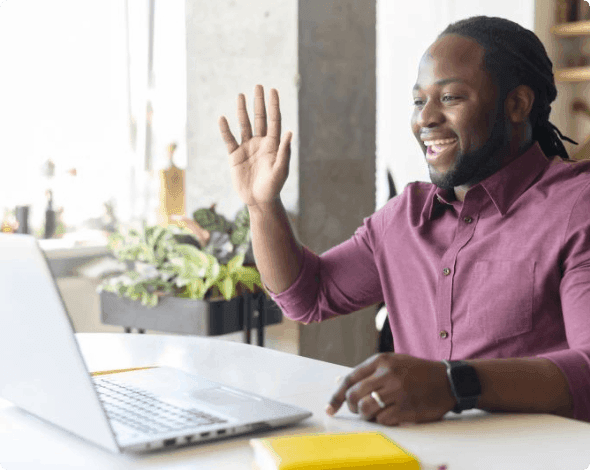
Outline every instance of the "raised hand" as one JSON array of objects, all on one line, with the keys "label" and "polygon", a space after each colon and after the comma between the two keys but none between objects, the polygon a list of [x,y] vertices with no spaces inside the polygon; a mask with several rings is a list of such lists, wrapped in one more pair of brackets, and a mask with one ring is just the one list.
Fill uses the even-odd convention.
[{"label": "raised hand", "polygon": [[244,203],[251,207],[261,207],[278,199],[281,190],[287,178],[290,158],[290,144],[293,133],[289,132],[280,141],[281,125],[281,119],[278,93],[276,89],[270,89],[268,116],[268,124],[264,96],[264,91],[262,85],[256,85],[255,90],[254,107],[255,123],[254,136],[247,111],[245,97],[242,93],[238,97],[237,113],[241,129],[241,142],[239,146],[224,116],[219,118],[219,125],[223,139],[228,148],[232,181],[235,189]]}]

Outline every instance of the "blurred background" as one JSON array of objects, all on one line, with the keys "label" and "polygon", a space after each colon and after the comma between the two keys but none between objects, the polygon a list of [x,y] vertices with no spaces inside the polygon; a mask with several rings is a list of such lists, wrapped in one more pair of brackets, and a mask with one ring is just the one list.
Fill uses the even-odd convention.
[{"label": "blurred background", "polygon": [[[100,323],[96,275],[82,268],[106,255],[106,236],[126,226],[162,223],[163,173],[172,166],[182,171],[181,210],[184,215],[215,203],[217,212],[231,219],[242,205],[231,185],[226,150],[218,132],[217,117],[226,115],[235,134],[240,135],[235,112],[237,94],[245,92],[251,112],[254,85],[279,89],[284,131],[294,131],[290,175],[281,195],[301,241],[319,254],[351,236],[362,221],[413,180],[429,181],[426,163],[409,129],[413,87],[421,54],[450,22],[480,14],[508,18],[535,32],[545,45],[558,80],[558,94],[550,120],[581,145],[565,145],[576,159],[590,155],[584,143],[590,132],[589,94],[590,66],[590,8],[585,0],[254,0],[6,0],[0,3],[0,210],[2,231],[35,233],[49,257],[77,331],[121,331]],[[373,352],[376,332],[374,307],[321,325],[296,325],[287,321],[269,328],[268,346],[352,366]]]}]

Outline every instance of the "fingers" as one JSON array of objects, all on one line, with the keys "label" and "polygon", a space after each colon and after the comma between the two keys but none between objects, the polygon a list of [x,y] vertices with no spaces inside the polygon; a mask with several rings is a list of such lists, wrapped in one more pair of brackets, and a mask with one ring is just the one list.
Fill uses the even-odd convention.
[{"label": "fingers", "polygon": [[218,121],[222,137],[227,147],[228,153],[232,154],[231,153],[236,150],[239,146],[233,135],[230,130],[227,120],[224,116],[221,116]]},{"label": "fingers", "polygon": [[262,85],[256,85],[255,90],[254,106],[255,120],[255,136],[266,136],[267,132],[267,120],[265,103],[264,98],[264,91]]},{"label": "fingers", "polygon": [[[263,137],[268,135],[273,138],[275,149],[279,147],[279,142],[281,130],[281,119],[278,93],[276,89],[271,89],[270,94],[269,113],[268,117],[269,121],[267,125],[267,115],[263,89],[262,85],[256,85],[255,89],[254,108],[254,121],[255,135]],[[252,138],[253,134],[251,123],[248,114],[245,95],[239,93],[237,104],[237,115],[241,130],[241,144]],[[237,143],[230,130],[226,120],[223,116],[219,122],[220,127],[224,141],[228,147],[229,154],[237,148]]]},{"label": "fingers", "polygon": [[250,122],[247,111],[245,95],[240,93],[238,97],[237,114],[238,118],[241,128],[241,137],[242,143],[252,138],[252,131]]},{"label": "fingers", "polygon": [[[400,410],[398,405],[392,403],[392,405],[382,410],[379,410],[375,415],[375,421],[380,424],[390,426],[396,426],[402,423]],[[407,422],[412,422],[406,415]]]},{"label": "fingers", "polygon": [[327,414],[331,415],[335,414],[347,398],[347,394],[348,390],[363,380],[369,377],[375,371],[375,366],[373,362],[369,362],[357,367],[349,374],[345,377],[341,384],[331,398],[326,409]]},{"label": "fingers", "polygon": [[279,102],[279,98],[278,91],[274,88],[270,90],[269,107],[269,122],[267,135],[271,137],[278,143],[281,133],[281,118]]},{"label": "fingers", "polygon": [[[366,420],[370,420],[380,413],[384,410],[396,404],[396,399],[397,393],[386,388],[383,386],[373,390],[365,394],[358,400],[357,405],[358,413]],[[382,401],[385,406],[384,408],[381,407],[377,400],[372,394],[373,392],[377,392],[377,397]]]}]

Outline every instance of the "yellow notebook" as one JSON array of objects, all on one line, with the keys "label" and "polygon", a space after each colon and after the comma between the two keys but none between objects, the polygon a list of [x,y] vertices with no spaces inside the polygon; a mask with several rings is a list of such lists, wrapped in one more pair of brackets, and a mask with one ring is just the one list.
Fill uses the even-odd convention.
[{"label": "yellow notebook", "polygon": [[303,470],[362,468],[364,470],[384,470],[389,469],[420,470],[420,465],[416,457],[401,448],[382,433],[374,432],[361,432],[359,433],[331,433],[295,435],[270,438],[251,439],[250,443],[254,450],[254,458],[255,468],[262,470]]}]

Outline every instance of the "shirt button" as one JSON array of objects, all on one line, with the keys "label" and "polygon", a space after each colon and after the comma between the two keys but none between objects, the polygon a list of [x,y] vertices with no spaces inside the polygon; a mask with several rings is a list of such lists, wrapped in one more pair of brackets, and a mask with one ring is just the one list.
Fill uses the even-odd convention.
[{"label": "shirt button", "polygon": [[448,332],[445,330],[441,330],[439,333],[440,338],[445,339],[448,337]]},{"label": "shirt button", "polygon": [[463,221],[468,224],[472,222],[473,219],[471,217],[467,216],[465,217],[464,217]]},{"label": "shirt button", "polygon": [[443,275],[448,276],[451,272],[452,271],[448,268],[444,268],[443,271]]}]

